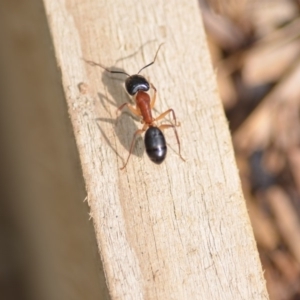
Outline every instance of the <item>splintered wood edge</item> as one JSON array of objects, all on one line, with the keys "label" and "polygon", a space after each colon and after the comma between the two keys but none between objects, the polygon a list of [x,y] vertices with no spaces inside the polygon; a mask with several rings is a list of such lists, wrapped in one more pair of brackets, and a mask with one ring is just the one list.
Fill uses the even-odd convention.
[{"label": "splintered wood edge", "polygon": [[[110,293],[113,299],[268,299],[260,263],[241,189],[228,128],[217,91],[215,76],[211,65],[197,1],[169,1],[165,3],[154,0],[145,2],[132,0],[124,2],[119,0],[109,3],[104,0],[94,1],[58,1],[44,0],[59,67],[62,73],[62,81],[78,147],[97,239]],[[119,104],[128,100],[121,85],[104,74],[102,70],[88,66],[83,59],[104,63],[108,66],[117,65],[131,74],[150,61],[160,41],[165,41],[165,45],[158,58],[155,66],[146,70],[150,80],[155,79],[159,100],[156,106],[157,111],[163,111],[170,107],[174,108],[181,125],[179,129],[183,154],[188,160],[184,163],[178,158],[175,137],[170,133],[166,133],[169,143],[169,155],[163,165],[157,166],[152,163],[137,149],[125,171],[119,171],[127,154],[132,133],[139,126],[127,116],[119,120],[120,126],[115,126],[115,109]]]}]

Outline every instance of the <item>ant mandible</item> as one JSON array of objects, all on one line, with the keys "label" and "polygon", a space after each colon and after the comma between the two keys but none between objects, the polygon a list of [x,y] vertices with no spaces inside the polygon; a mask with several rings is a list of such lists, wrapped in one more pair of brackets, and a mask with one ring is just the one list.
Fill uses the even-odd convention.
[{"label": "ant mandible", "polygon": [[[121,111],[122,109],[126,107],[135,115],[142,118],[143,127],[134,133],[130,148],[129,154],[125,163],[121,170],[123,170],[126,166],[132,153],[137,135],[141,134],[145,132],[144,142],[147,154],[149,156],[150,160],[157,164],[161,164],[165,159],[167,152],[166,140],[163,134],[162,130],[173,127],[178,145],[179,153],[180,158],[184,161],[186,160],[181,155],[181,150],[180,143],[176,127],[180,125],[176,120],[176,116],[173,109],[169,109],[157,117],[153,119],[151,109],[154,107],[156,99],[157,90],[152,83],[151,83],[143,76],[138,74],[144,69],[154,64],[158,53],[162,45],[161,43],[157,50],[154,58],[152,62],[141,68],[137,74],[131,75],[122,71],[116,71],[110,70],[99,64],[92,61],[85,61],[93,66],[98,66],[110,73],[126,74],[128,77],[125,81],[125,86],[128,93],[135,101],[136,105],[135,107],[127,102],[118,107],[117,112]],[[172,114],[175,124],[162,124],[159,126],[156,125],[156,121],[163,119],[163,118],[170,113]],[[151,100],[148,92],[150,87],[154,90],[154,94]]]}]

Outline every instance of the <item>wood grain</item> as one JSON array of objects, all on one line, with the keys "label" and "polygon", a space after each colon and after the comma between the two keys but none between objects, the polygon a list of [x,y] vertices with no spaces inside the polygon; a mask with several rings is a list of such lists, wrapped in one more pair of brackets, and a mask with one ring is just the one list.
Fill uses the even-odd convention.
[{"label": "wood grain", "polygon": [[[268,299],[258,256],[241,189],[228,128],[217,90],[215,75],[212,69],[197,1],[136,1],[72,0],[60,1],[44,0],[55,50],[78,147],[90,206],[98,242],[99,252],[103,261],[107,282],[112,299]],[[173,131],[166,131],[169,153],[164,164],[157,166],[148,159],[140,139],[125,171],[119,170],[127,156],[133,133],[142,125],[125,112],[116,122],[116,107],[129,100],[123,88],[123,76],[108,76],[102,69],[89,66],[82,58],[118,68],[132,74],[151,61],[160,42],[166,42],[159,54],[155,65],[143,71],[144,75],[152,81],[158,90],[158,96],[155,115],[173,107],[182,126],[178,130],[186,163],[180,160]]]}]

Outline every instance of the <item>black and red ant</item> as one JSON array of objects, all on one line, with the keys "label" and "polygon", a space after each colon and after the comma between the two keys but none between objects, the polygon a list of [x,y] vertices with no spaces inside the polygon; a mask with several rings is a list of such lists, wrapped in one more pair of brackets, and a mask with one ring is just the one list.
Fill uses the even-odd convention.
[{"label": "black and red ant", "polygon": [[[132,153],[137,135],[141,134],[145,132],[144,142],[147,154],[152,161],[157,164],[161,164],[165,159],[167,152],[166,140],[163,134],[162,130],[169,128],[173,128],[174,130],[178,145],[180,158],[185,161],[181,154],[180,142],[176,128],[176,126],[181,125],[177,123],[175,113],[173,109],[169,109],[156,118],[153,118],[151,109],[153,108],[155,104],[157,91],[153,84],[148,81],[145,77],[138,74],[144,69],[154,64],[158,53],[162,45],[162,43],[158,48],[152,62],[141,68],[137,74],[131,75],[122,71],[116,71],[110,70],[99,64],[92,61],[85,61],[93,66],[98,66],[110,73],[126,74],[128,77],[125,81],[125,86],[128,93],[135,101],[136,105],[135,107],[127,102],[118,107],[118,112],[127,106],[130,111],[135,115],[142,118],[143,127],[135,132],[131,144],[129,154],[125,163],[121,170],[125,168]],[[170,113],[172,114],[175,124],[162,124],[158,127],[155,122],[162,119]],[[154,91],[154,94],[151,100],[148,92],[151,87]]]}]

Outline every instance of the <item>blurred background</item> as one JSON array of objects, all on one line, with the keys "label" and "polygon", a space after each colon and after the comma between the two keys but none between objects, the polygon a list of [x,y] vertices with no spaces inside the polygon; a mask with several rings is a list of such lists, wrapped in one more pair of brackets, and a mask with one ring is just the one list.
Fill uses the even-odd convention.
[{"label": "blurred background", "polygon": [[[0,14],[0,126],[0,300],[42,299],[87,299],[103,299],[103,295],[107,295],[102,267],[97,250],[92,223],[87,218],[89,210],[84,200],[86,194],[71,125],[66,114],[67,110],[57,68],[42,1],[36,0],[25,1],[2,0]],[[199,0],[214,68],[217,75],[219,90],[231,131],[242,184],[271,300],[300,300],[300,133],[300,0]]]},{"label": "blurred background", "polygon": [[0,193],[0,300],[76,300],[87,299],[91,300],[108,299],[105,281],[97,246],[92,222],[89,218],[89,208],[86,201],[86,191],[73,132],[61,83],[61,75],[58,69],[43,3],[39,0],[20,1],[16,0],[0,0],[0,7]]},{"label": "blurred background", "polygon": [[219,91],[229,123],[244,193],[263,267],[270,299],[275,300],[300,299],[300,133],[300,0],[246,0],[234,1],[210,0],[204,1],[200,0],[200,4],[206,31],[210,51],[218,81]]}]

